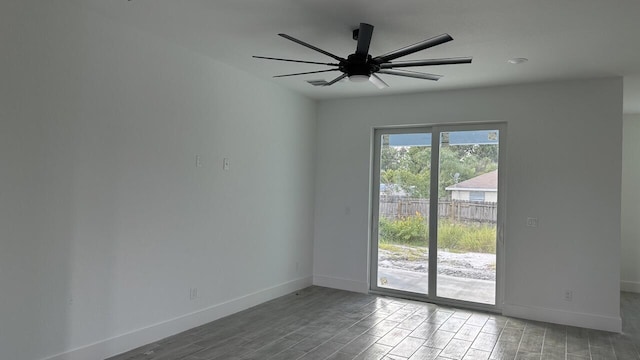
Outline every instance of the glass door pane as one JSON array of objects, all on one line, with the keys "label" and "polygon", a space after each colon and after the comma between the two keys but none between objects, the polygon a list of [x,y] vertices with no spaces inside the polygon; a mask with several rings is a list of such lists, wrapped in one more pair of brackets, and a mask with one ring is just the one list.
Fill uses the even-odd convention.
[{"label": "glass door pane", "polygon": [[428,293],[429,276],[428,272],[429,200],[431,169],[431,132],[395,133],[379,134],[379,151],[377,160],[379,164],[378,182],[379,188],[377,222],[377,257],[374,270],[378,288],[414,293],[423,295]]},{"label": "glass door pane", "polygon": [[437,239],[437,297],[494,305],[496,293],[496,264],[498,196],[498,174],[499,130],[475,130],[473,131],[444,131],[440,133],[439,143],[438,204]]}]

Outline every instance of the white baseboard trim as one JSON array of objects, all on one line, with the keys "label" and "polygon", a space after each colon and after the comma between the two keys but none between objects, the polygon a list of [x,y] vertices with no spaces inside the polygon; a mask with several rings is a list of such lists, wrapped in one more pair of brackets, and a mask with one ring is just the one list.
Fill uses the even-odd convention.
[{"label": "white baseboard trim", "polygon": [[594,329],[621,333],[622,324],[622,320],[620,316],[606,316],[562,310],[525,306],[509,304],[503,304],[503,315],[533,320]]},{"label": "white baseboard trim", "polygon": [[368,283],[354,280],[316,275],[313,278],[313,285],[355,292],[363,293],[367,293],[369,289]]},{"label": "white baseboard trim", "polygon": [[629,292],[640,293],[640,282],[622,280],[620,285],[621,289],[621,291]]},{"label": "white baseboard trim", "polygon": [[207,323],[246,309],[312,285],[312,276],[297,279],[267,288],[190,313],[154,324],[74,349],[42,359],[43,360],[101,360],[136,348],[140,346],[154,342],[164,338]]}]

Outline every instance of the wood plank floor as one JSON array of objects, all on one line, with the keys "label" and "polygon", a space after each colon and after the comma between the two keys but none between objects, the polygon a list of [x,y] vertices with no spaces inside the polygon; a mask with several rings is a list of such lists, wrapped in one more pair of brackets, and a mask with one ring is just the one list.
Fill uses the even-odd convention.
[{"label": "wood plank floor", "polygon": [[528,359],[551,360],[610,359],[615,360],[640,359],[640,294],[622,293],[621,301],[624,333],[619,334],[524,320],[406,300],[343,291],[319,287],[310,287],[295,293],[279,298],[244,311],[114,357],[108,360],[162,360],[305,359],[397,359]]}]

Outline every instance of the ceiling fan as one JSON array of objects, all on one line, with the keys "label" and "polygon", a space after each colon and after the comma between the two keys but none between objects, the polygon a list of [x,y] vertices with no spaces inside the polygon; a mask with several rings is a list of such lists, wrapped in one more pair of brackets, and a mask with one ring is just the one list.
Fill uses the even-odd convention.
[{"label": "ceiling fan", "polygon": [[335,59],[338,63],[327,63],[260,56],[252,56],[255,58],[291,62],[324,65],[335,67],[333,69],[278,75],[273,77],[285,77],[337,71],[343,72],[341,75],[330,81],[319,80],[309,81],[314,86],[330,86],[347,77],[352,81],[356,82],[369,81],[381,89],[390,86],[377,75],[381,74],[437,81],[443,76],[407,70],[397,70],[400,68],[441,65],[463,64],[472,62],[472,57],[463,57],[392,62],[396,59],[432,47],[445,43],[454,39],[448,34],[443,34],[390,52],[382,55],[373,57],[368,53],[374,26],[366,23],[360,23],[359,28],[353,31],[353,39],[357,41],[356,52],[345,58],[341,57],[283,33],[277,35]]}]

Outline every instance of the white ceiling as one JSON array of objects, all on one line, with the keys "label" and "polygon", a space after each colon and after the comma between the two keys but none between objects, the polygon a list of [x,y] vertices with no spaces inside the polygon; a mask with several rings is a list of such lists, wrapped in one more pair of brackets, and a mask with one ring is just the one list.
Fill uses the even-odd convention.
[{"label": "white ceiling", "polygon": [[[119,22],[141,29],[309,96],[318,99],[438,90],[578,78],[622,76],[625,82],[624,113],[640,113],[640,0],[445,0],[347,0],[89,0],[90,6]],[[438,82],[381,75],[392,88],[380,90],[368,83],[341,82],[329,87],[313,87],[305,80],[318,79],[331,79],[340,73],[332,73],[272,79],[272,75],[326,69],[322,66],[253,59],[252,55],[288,58],[333,63],[332,59],[276,35],[282,32],[343,57],[354,52],[356,44],[350,33],[361,21],[375,25],[370,53],[377,55],[447,32],[456,40],[400,59],[405,60],[447,57],[473,56],[473,64],[454,65],[412,69],[444,75]],[[521,65],[510,65],[507,60],[514,57],[527,57],[530,61]]]}]

